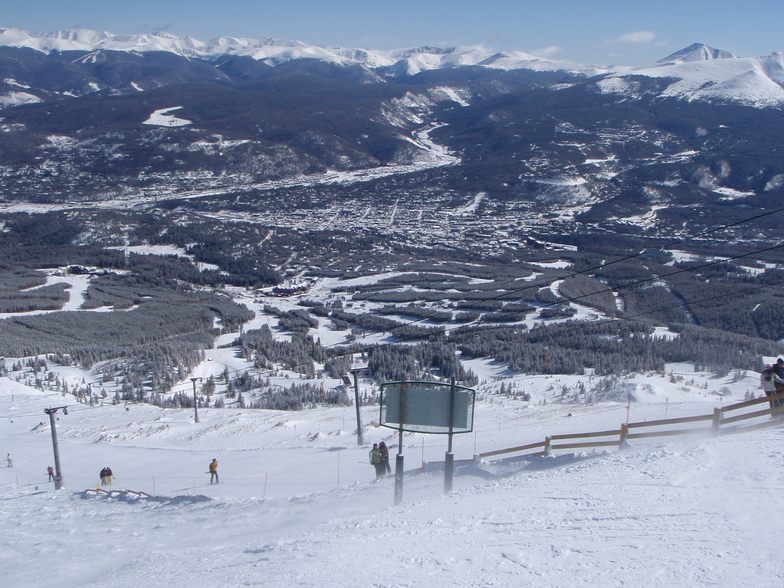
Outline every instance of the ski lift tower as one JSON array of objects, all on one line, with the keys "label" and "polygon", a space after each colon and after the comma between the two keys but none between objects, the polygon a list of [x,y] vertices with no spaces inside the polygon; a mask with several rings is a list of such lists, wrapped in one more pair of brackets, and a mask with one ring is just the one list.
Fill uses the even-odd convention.
[{"label": "ski lift tower", "polygon": [[[353,376],[353,384],[355,399],[356,420],[357,426],[357,445],[360,446],[364,445],[363,432],[363,428],[361,418],[361,412],[359,395],[358,374],[364,368],[353,368],[350,372]],[[343,377],[343,383],[348,390],[352,385],[352,380],[346,373]]]}]

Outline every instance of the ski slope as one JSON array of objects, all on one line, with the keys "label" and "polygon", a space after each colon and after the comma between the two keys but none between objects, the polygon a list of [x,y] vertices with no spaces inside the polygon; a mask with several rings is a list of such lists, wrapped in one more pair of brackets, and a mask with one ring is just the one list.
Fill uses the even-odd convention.
[{"label": "ski slope", "polygon": [[[510,460],[458,466],[451,495],[443,494],[443,474],[436,465],[422,469],[422,462],[442,460],[447,445],[445,436],[405,434],[403,503],[395,507],[392,476],[376,482],[367,460],[369,444],[384,439],[396,454],[397,432],[378,426],[377,407],[364,407],[365,445],[357,447],[353,406],[292,412],[201,408],[197,425],[191,412],[140,405],[84,406],[58,394],[36,390],[0,377],[0,457],[12,453],[13,468],[0,461],[0,562],[5,586],[66,588],[286,586],[424,587],[429,586],[693,586],[774,587],[784,582],[784,516],[776,504],[784,489],[784,426],[750,433],[712,437],[639,440],[629,450],[564,453],[531,461]],[[494,382],[486,379],[476,407],[475,432],[454,437],[455,459],[541,439],[546,435],[617,428],[626,419],[627,401],[559,405],[554,381],[565,377],[517,383],[536,390],[537,402],[526,402],[487,392]],[[723,402],[740,401],[755,381],[755,373],[737,381],[691,373],[696,381],[690,392],[662,377],[638,375],[627,383],[638,402],[629,403],[631,421],[709,413]],[[44,474],[53,461],[50,429],[43,408],[67,405],[68,415],[59,410],[57,426],[65,488],[55,492]],[[109,464],[115,473],[114,490],[128,489],[157,495],[155,499],[82,492],[96,487],[99,470]],[[218,458],[221,484],[208,485],[207,465],[212,458]],[[729,401],[699,387],[702,381],[731,392]],[[549,388],[550,402],[541,402]]]}]

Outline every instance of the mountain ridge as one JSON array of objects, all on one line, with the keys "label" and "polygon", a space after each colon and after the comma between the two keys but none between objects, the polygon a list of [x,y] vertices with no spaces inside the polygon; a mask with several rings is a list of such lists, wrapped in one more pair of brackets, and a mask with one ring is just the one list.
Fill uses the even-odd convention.
[{"label": "mountain ridge", "polygon": [[386,50],[316,46],[300,42],[269,38],[252,39],[237,37],[219,37],[206,42],[190,37],[180,37],[163,32],[133,35],[116,35],[108,32],[85,29],[62,30],[51,33],[35,33],[13,28],[0,28],[0,46],[23,47],[46,53],[57,51],[94,51],[100,49],[133,52],[165,51],[188,57],[215,58],[228,55],[249,57],[272,64],[281,63],[292,59],[313,58],[345,64],[357,63],[372,69],[391,67],[402,61],[410,64],[406,71],[410,76],[425,69],[463,65],[487,65],[501,59],[508,60],[499,68],[508,70],[518,62],[537,69],[580,69],[606,71],[611,69],[594,66],[584,66],[566,61],[546,59],[518,51],[504,52],[491,51],[480,46],[443,48],[426,46]]},{"label": "mountain ridge", "polygon": [[[359,67],[366,71],[367,82],[382,82],[388,79],[410,78],[429,71],[475,67],[504,71],[565,72],[588,79],[603,76],[608,80],[598,83],[601,92],[634,94],[634,77],[672,78],[673,83],[662,93],[663,97],[736,103],[760,107],[783,106],[784,100],[784,52],[754,57],[738,57],[730,52],[700,43],[695,43],[651,64],[641,67],[592,65],[541,57],[520,51],[493,51],[482,46],[450,47],[423,46],[389,50],[316,46],[301,42],[269,38],[218,37],[205,42],[191,37],[180,37],[164,32],[124,35],[86,29],[61,30],[50,33],[35,33],[13,28],[0,28],[0,47],[27,49],[48,55],[69,52],[82,52],[75,58],[85,61],[101,59],[101,52],[122,52],[132,55],[147,55],[163,52],[212,64],[228,59],[247,58],[270,67],[277,67],[291,62],[310,59],[346,68]],[[15,88],[0,98],[0,107],[17,106],[34,100]],[[16,82],[13,77],[6,77],[5,84]]]}]

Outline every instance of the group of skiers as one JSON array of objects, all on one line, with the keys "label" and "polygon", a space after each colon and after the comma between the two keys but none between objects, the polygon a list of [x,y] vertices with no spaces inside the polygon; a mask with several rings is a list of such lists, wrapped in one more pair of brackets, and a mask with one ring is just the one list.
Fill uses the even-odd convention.
[{"label": "group of skiers", "polygon": [[112,470],[108,465],[100,471],[101,485],[104,486],[112,484],[113,476]]},{"label": "group of skiers", "polygon": [[[107,466],[102,469],[99,474],[102,486],[112,485],[113,477],[113,473],[110,467]],[[213,459],[208,466],[208,473],[210,473],[210,484],[218,483],[218,464],[217,459]],[[55,478],[55,473],[54,469],[51,465],[47,467],[46,473],[48,477],[48,481],[53,481]],[[6,457],[7,467],[13,467],[13,462],[10,453]],[[388,461],[388,453],[386,453],[386,447],[384,446],[387,462],[387,468],[389,468]],[[374,449],[378,449],[378,445],[374,445]]]},{"label": "group of skiers", "polygon": [[389,453],[385,442],[381,441],[380,443],[374,443],[373,447],[369,453],[370,463],[374,466],[376,474],[376,479],[380,479],[392,471],[389,462]]},{"label": "group of skiers", "polygon": [[[101,486],[111,485],[113,480],[113,473],[110,467],[106,465],[100,472]],[[217,471],[218,465],[217,459],[213,459],[209,466],[210,480],[210,484],[218,483],[218,475]],[[47,473],[50,481],[54,478],[54,473],[53,469],[50,465],[47,469]]]},{"label": "group of skiers", "polygon": [[[784,391],[784,359],[778,358],[775,364],[771,365],[767,365],[760,375],[760,380],[763,390],[768,397]],[[775,409],[784,406],[784,399],[773,399],[769,401],[771,409]],[[784,411],[772,414],[773,418],[784,418]]]}]

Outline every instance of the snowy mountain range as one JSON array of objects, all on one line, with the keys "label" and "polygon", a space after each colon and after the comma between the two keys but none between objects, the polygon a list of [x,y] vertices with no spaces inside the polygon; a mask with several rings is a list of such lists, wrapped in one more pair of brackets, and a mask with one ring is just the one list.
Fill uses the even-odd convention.
[{"label": "snowy mountain range", "polygon": [[117,51],[133,53],[166,52],[189,58],[216,60],[227,56],[248,57],[274,67],[293,60],[313,59],[343,66],[359,66],[380,75],[380,79],[391,77],[412,76],[425,71],[471,66],[504,70],[562,71],[587,77],[608,76],[600,85],[603,91],[617,93],[635,93],[635,78],[641,76],[674,80],[662,94],[692,100],[715,100],[763,107],[784,105],[784,51],[751,58],[738,57],[729,52],[696,43],[643,68],[589,65],[540,57],[519,51],[491,51],[481,46],[469,47],[422,47],[388,50],[379,50],[313,46],[301,42],[266,38],[254,39],[230,37],[219,37],[206,42],[190,37],[180,37],[164,32],[130,35],[118,35],[107,32],[79,29],[63,30],[50,33],[35,33],[13,28],[0,28],[0,46],[26,48],[45,53],[78,51],[87,53],[82,60],[98,60],[100,51]]},{"label": "snowy mountain range", "polygon": [[47,53],[55,51],[116,51],[139,52],[164,51],[191,58],[213,59],[228,55],[235,56],[246,56],[273,66],[296,59],[316,59],[343,65],[360,65],[369,69],[390,68],[397,74],[413,75],[426,70],[465,66],[481,66],[507,70],[524,68],[543,71],[566,70],[593,75],[614,70],[610,68],[584,65],[538,57],[524,52],[493,52],[480,47],[423,47],[389,50],[378,50],[313,46],[301,42],[266,38],[254,39],[230,37],[221,37],[205,42],[189,37],[180,37],[164,32],[134,35],[121,35],[82,29],[66,30],[43,34],[33,33],[17,29],[0,28],[0,46],[24,47]]}]

